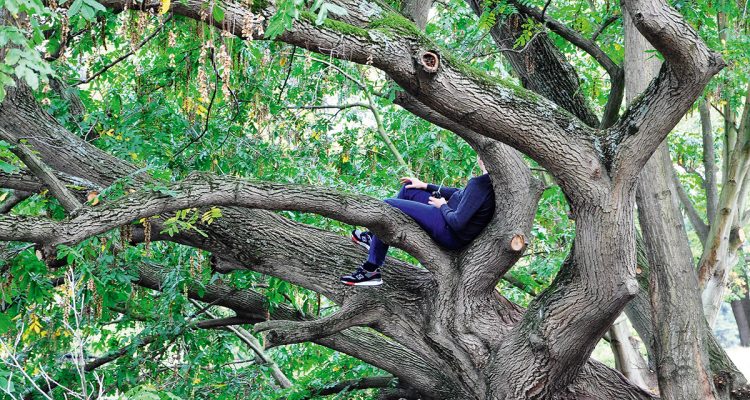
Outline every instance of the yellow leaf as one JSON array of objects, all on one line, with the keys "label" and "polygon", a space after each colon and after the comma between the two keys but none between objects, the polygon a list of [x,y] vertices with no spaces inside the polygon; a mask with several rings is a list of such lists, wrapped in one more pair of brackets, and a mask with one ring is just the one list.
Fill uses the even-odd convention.
[{"label": "yellow leaf", "polygon": [[205,116],[207,113],[207,108],[201,105],[197,105],[196,110],[196,114],[198,114],[200,116]]},{"label": "yellow leaf", "polygon": [[350,159],[349,155],[348,154],[344,154],[343,156],[342,154],[342,162],[344,163],[348,163]]},{"label": "yellow leaf", "polygon": [[163,15],[163,14],[167,13],[170,7],[171,0],[161,0],[161,8],[159,14]]},{"label": "yellow leaf", "polygon": [[98,192],[94,191],[92,191],[87,194],[87,202],[91,202],[90,203],[93,207],[99,203],[99,196]]},{"label": "yellow leaf", "polygon": [[201,382],[201,379],[196,377],[196,378],[193,379],[193,384],[197,384]]},{"label": "yellow leaf", "polygon": [[136,153],[132,152],[131,151],[130,155],[133,160],[137,160],[138,156]]},{"label": "yellow leaf", "polygon": [[279,63],[281,67],[285,66],[287,62],[287,58],[286,57],[282,57],[279,62]]}]

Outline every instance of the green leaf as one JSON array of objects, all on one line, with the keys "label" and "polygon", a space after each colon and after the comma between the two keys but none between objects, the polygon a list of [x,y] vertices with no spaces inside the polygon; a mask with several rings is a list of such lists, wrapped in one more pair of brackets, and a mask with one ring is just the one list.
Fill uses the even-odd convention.
[{"label": "green leaf", "polygon": [[14,15],[18,14],[19,10],[19,6],[17,2],[14,0],[7,0],[4,5],[7,10],[13,15]]},{"label": "green leaf", "polygon": [[71,17],[77,15],[80,11],[83,4],[83,0],[75,0],[72,4],[68,10],[68,16]]},{"label": "green leaf", "polygon": [[96,11],[106,12],[106,8],[95,0],[85,0],[87,5],[88,5]]},{"label": "green leaf", "polygon": [[1,170],[6,173],[13,173],[19,170],[19,168],[13,165],[6,162],[0,160],[0,170]]},{"label": "green leaf", "polygon": [[89,21],[93,21],[95,17],[95,10],[89,6],[85,5],[81,7],[80,12],[80,13],[83,17],[85,19]]},{"label": "green leaf", "polygon": [[311,7],[310,10],[314,12],[318,10],[324,3],[324,0],[315,0],[315,1]]},{"label": "green leaf", "polygon": [[13,65],[17,64],[22,55],[22,51],[20,49],[12,48],[7,52],[5,60],[5,63],[9,65]]},{"label": "green leaf", "polygon": [[223,21],[225,17],[225,13],[223,9],[221,7],[215,6],[213,9],[212,13],[214,18],[217,22],[221,22]]}]

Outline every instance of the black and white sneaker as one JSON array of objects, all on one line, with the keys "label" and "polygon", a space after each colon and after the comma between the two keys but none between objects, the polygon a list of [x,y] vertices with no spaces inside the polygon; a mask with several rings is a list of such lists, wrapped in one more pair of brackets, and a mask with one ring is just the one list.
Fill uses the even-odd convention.
[{"label": "black and white sneaker", "polygon": [[377,286],[383,283],[379,269],[371,272],[366,270],[361,266],[354,272],[349,275],[343,276],[340,279],[341,282],[347,285],[352,286]]},{"label": "black and white sneaker", "polygon": [[364,248],[369,251],[372,240],[372,234],[367,231],[363,231],[356,229],[352,231],[351,239],[354,243],[358,244]]}]

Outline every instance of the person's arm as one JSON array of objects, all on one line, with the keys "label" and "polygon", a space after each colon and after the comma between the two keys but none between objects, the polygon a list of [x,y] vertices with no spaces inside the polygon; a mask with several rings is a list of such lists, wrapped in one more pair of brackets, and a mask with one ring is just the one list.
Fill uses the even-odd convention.
[{"label": "person's arm", "polygon": [[445,220],[452,230],[458,232],[463,230],[474,215],[481,207],[488,193],[479,187],[470,184],[465,190],[461,199],[455,210],[447,204],[441,205],[440,210]]},{"label": "person's arm", "polygon": [[432,192],[437,191],[439,188],[440,193],[443,197],[447,199],[451,197],[454,193],[460,190],[459,188],[447,187],[440,187],[437,185],[432,184],[428,184],[425,190]]}]

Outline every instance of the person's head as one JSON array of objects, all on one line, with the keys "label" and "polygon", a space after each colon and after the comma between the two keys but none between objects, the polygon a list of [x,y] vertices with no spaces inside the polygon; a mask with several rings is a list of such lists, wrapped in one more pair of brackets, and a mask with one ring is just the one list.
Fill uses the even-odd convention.
[{"label": "person's head", "polygon": [[486,168],[479,154],[477,154],[477,162],[479,166],[482,173],[482,174],[486,174],[487,172]]}]

